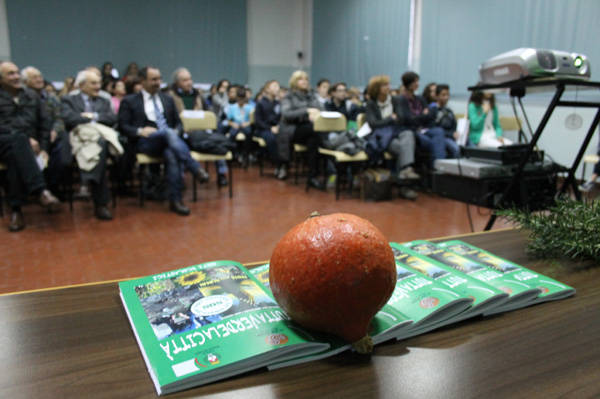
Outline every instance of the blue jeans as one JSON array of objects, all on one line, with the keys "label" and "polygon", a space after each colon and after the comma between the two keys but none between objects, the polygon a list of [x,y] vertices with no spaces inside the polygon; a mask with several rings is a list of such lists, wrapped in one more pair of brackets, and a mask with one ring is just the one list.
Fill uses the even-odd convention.
[{"label": "blue jeans", "polygon": [[274,163],[278,163],[278,153],[275,134],[273,134],[271,130],[266,129],[264,130],[260,130],[256,131],[256,135],[261,138],[265,141],[266,145],[267,152],[269,156]]},{"label": "blue jeans", "polygon": [[166,169],[167,193],[169,201],[181,201],[181,192],[183,188],[183,174],[184,168],[188,170],[195,175],[199,172],[200,166],[191,156],[187,145],[177,134],[175,130],[170,129],[153,132],[149,137],[140,137],[137,146],[137,151],[156,157],[163,156]]},{"label": "blue jeans", "polygon": [[366,139],[367,141],[366,151],[371,163],[376,164],[383,158],[383,154],[388,148],[391,141],[398,136],[399,132],[395,126],[387,126],[373,129],[372,133],[368,135]]},{"label": "blue jeans", "polygon": [[458,158],[460,154],[460,151],[459,146],[454,139],[449,137],[445,137],[445,144],[447,153],[449,158]]},{"label": "blue jeans", "polygon": [[419,145],[429,151],[431,155],[431,165],[432,167],[436,159],[444,159],[446,156],[446,150],[445,133],[443,129],[438,127],[434,127],[427,130],[423,133],[417,133],[417,140]]}]

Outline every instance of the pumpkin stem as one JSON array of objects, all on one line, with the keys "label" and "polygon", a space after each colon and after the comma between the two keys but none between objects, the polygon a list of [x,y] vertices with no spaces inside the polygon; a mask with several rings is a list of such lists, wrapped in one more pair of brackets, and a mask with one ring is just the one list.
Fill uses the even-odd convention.
[{"label": "pumpkin stem", "polygon": [[368,335],[366,335],[366,336],[357,341],[352,344],[352,348],[357,352],[360,354],[368,354],[372,352],[373,348],[373,343],[372,338]]},{"label": "pumpkin stem", "polygon": [[313,211],[309,216],[309,218],[318,217],[316,216],[321,216],[319,212],[317,211]]}]

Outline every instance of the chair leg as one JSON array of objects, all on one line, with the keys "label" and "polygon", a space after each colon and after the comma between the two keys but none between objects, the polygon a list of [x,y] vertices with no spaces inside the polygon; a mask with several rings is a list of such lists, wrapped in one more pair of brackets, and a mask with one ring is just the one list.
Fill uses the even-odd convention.
[{"label": "chair leg", "polygon": [[139,189],[139,203],[140,207],[144,207],[144,175],[145,177],[144,169],[145,169],[143,165],[139,165],[138,170],[138,178],[140,186]]},{"label": "chair leg", "polygon": [[228,168],[229,190],[229,198],[231,199],[233,196],[233,172],[232,163],[231,161],[227,161]]},{"label": "chair leg", "polygon": [[197,183],[195,177],[192,177],[192,181],[193,197],[193,202],[197,202]]},{"label": "chair leg", "polygon": [[339,200],[340,195],[341,183],[341,179],[346,177],[342,173],[346,170],[340,163],[336,163],[336,173],[337,173],[335,185],[335,193],[336,201]]}]

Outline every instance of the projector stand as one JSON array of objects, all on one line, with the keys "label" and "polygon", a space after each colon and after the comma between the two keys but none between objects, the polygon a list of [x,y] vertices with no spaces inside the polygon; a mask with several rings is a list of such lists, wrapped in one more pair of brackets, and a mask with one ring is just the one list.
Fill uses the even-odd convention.
[{"label": "projector stand", "polygon": [[[513,187],[520,181],[525,166],[530,159],[536,145],[554,110],[557,106],[561,106],[591,108],[596,108],[597,111],[592,123],[573,163],[568,171],[568,176],[563,183],[559,191],[559,195],[564,194],[568,186],[571,186],[577,200],[581,200],[581,195],[575,177],[575,173],[591,139],[595,130],[600,122],[600,102],[578,101],[562,101],[561,98],[565,90],[566,86],[574,86],[595,88],[600,90],[600,82],[593,82],[574,79],[554,79],[550,80],[522,80],[507,82],[501,84],[472,86],[467,89],[471,91],[480,90],[482,91],[494,89],[509,89],[511,96],[523,97],[528,87],[538,87],[551,86],[555,87],[555,93],[529,144],[526,154],[521,160],[510,183],[504,191],[498,203],[499,208],[509,205],[506,200]],[[490,230],[497,217],[493,211],[484,229],[485,231]]]}]

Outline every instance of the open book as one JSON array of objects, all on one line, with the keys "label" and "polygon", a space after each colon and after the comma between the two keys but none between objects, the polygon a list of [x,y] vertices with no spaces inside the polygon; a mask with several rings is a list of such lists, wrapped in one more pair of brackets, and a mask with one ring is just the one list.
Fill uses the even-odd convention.
[{"label": "open book", "polygon": [[293,324],[263,287],[241,264],[231,261],[218,261],[193,266],[119,283],[120,293],[125,309],[152,380],[159,395],[177,391],[211,382],[274,363],[323,351],[329,347],[328,343],[315,341],[310,334]]}]

